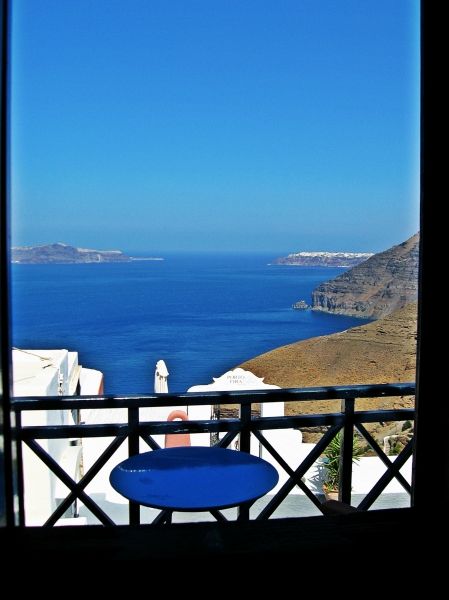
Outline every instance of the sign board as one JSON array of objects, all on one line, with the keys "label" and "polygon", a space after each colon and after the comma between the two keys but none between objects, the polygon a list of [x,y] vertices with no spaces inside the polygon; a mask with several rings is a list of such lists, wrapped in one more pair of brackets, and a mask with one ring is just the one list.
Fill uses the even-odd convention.
[{"label": "sign board", "polygon": [[236,367],[236,369],[229,371],[217,378],[213,377],[213,383],[206,385],[198,385],[190,387],[187,392],[227,391],[239,389],[244,390],[275,389],[280,389],[279,386],[267,384],[263,382],[263,378],[259,378],[251,372]]}]

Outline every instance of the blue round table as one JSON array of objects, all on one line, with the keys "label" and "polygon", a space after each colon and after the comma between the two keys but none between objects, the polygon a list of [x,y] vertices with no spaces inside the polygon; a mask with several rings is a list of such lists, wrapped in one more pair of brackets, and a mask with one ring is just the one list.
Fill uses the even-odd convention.
[{"label": "blue round table", "polygon": [[142,505],[169,511],[214,511],[235,506],[251,503],[271,490],[277,483],[279,478],[277,470],[270,464],[264,460],[244,452],[214,447],[193,447],[186,446],[162,449],[133,456],[118,464],[110,473],[110,482],[113,488],[128,499]]}]

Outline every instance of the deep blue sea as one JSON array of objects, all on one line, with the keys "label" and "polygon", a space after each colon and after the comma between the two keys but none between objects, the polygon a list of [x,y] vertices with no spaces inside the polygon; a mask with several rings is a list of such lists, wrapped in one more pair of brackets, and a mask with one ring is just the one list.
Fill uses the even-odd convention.
[{"label": "deep blue sea", "polygon": [[79,353],[79,361],[84,366],[101,370],[105,376],[105,392],[117,394],[152,393],[156,360],[164,359],[170,373],[168,382],[170,392],[182,392],[192,385],[212,383],[212,379],[250,358],[280,346],[311,337],[337,332],[361,324],[357,319],[291,309],[292,303],[301,299],[310,302],[311,293],[316,285],[341,273],[343,269],[310,268],[268,265],[272,255],[167,255],[164,261],[134,262],[119,264],[43,265],[12,265],[13,299],[13,346],[29,349],[65,348]]}]

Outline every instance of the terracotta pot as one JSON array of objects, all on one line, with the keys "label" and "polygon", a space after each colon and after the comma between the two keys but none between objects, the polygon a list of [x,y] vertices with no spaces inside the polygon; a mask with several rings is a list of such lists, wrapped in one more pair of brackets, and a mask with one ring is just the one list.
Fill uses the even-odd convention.
[{"label": "terracotta pot", "polygon": [[329,490],[323,489],[326,500],[337,500],[337,502],[339,498],[339,494],[338,490]]}]

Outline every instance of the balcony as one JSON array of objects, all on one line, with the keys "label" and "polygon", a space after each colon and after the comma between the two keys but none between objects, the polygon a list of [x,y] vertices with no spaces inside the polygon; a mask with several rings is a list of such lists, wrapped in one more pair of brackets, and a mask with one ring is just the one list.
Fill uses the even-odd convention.
[{"label": "balcony", "polygon": [[[357,411],[356,399],[415,396],[415,384],[403,384],[333,387],[243,392],[207,393],[129,397],[92,397],[12,398],[12,409],[15,414],[19,481],[19,521],[22,526],[28,523],[25,507],[25,498],[32,500],[35,491],[27,488],[23,465],[23,454],[30,451],[45,465],[54,480],[60,482],[67,491],[42,524],[46,528],[56,525],[72,506],[77,514],[79,504],[98,523],[108,527],[124,523],[123,518],[117,520],[107,511],[108,503],[98,500],[98,495],[89,493],[88,486],[102,471],[107,473],[120,460],[110,463],[119,447],[126,447],[126,457],[149,449],[155,451],[160,447],[154,436],[169,434],[213,434],[214,444],[220,447],[235,447],[244,452],[254,452],[254,442],[280,472],[281,482],[272,494],[261,499],[245,514],[239,509],[239,518],[263,521],[281,516],[297,517],[316,514],[328,513],[320,488],[311,486],[307,474],[318,464],[325,449],[339,432],[343,433],[340,461],[341,473],[339,498],[343,503],[355,505],[360,512],[371,508],[391,482],[397,481],[403,492],[400,505],[404,506],[404,497],[410,498],[411,490],[410,482],[401,471],[413,453],[413,437],[393,461],[382,449],[367,429],[367,424],[382,422],[414,421],[415,409]],[[197,406],[213,405],[217,408],[239,405],[239,417],[204,420],[160,422],[138,418],[140,410],[160,406],[177,406],[181,405]],[[126,422],[95,424],[24,424],[33,411],[66,411],[75,414],[87,408],[101,411],[105,409],[126,409]],[[363,495],[352,494],[353,480],[352,441],[355,429],[384,466],[384,472]],[[42,441],[72,440],[72,444],[85,444],[93,438],[103,438],[97,442],[98,453],[86,468],[80,480],[73,478],[51,451],[41,445]],[[305,453],[298,444],[298,456],[294,467],[270,442],[268,432],[272,430],[302,429],[318,426],[324,432],[320,440]],[[132,525],[164,522],[164,512],[140,507],[129,502],[126,522]],[[297,416],[273,417],[259,417],[255,408],[262,402],[287,402],[297,403]],[[301,401],[341,400],[341,412],[301,415]],[[220,521],[234,520],[237,515],[231,510],[214,512],[214,518]],[[291,491],[299,492],[301,501],[291,502]],[[213,518],[205,512],[199,519]],[[76,519],[65,519],[65,523],[76,523]],[[49,418],[47,422],[54,423],[57,419]]]},{"label": "balcony", "polygon": [[[129,410],[128,422],[99,429],[77,425],[70,432],[64,427],[23,428],[20,420],[27,410],[60,410],[61,399],[11,400],[17,420],[11,433],[10,421],[8,277],[2,278],[0,298],[1,369],[0,518],[0,538],[10,557],[33,560],[45,558],[47,564],[54,560],[74,561],[73,566],[100,559],[152,559],[149,567],[164,559],[195,559],[216,570],[220,558],[230,558],[238,569],[249,575],[242,558],[295,559],[294,582],[303,584],[315,571],[304,569],[305,565],[318,567],[321,578],[316,583],[329,586],[330,574],[349,581],[357,569],[365,574],[402,573],[401,583],[414,582],[424,553],[434,584],[442,580],[444,555],[440,549],[446,528],[446,507],[449,500],[449,446],[446,439],[447,413],[444,403],[444,384],[437,382],[437,367],[443,356],[434,341],[441,336],[442,316],[435,308],[435,276],[430,277],[430,266],[442,252],[436,246],[441,239],[432,228],[433,221],[440,216],[438,203],[432,201],[438,189],[438,162],[435,155],[442,129],[432,102],[440,78],[434,78],[431,66],[437,63],[440,37],[434,35],[436,5],[422,2],[422,115],[421,188],[422,234],[418,341],[416,431],[414,458],[413,509],[361,511],[344,517],[313,517],[305,519],[261,519],[247,522],[186,524],[161,527],[146,525],[115,527],[48,527],[16,527],[16,507],[21,506],[21,520],[24,521],[23,488],[14,486],[16,464],[21,465],[20,449],[38,440],[107,435],[121,443],[128,439],[128,447],[140,437],[141,425],[143,437],[168,429],[166,424],[139,424],[135,417],[140,403],[157,402],[155,398],[104,398],[92,399],[99,406],[121,406]],[[2,97],[0,183],[1,190],[0,217],[0,263],[6,275],[8,271],[8,243],[7,178],[8,145],[7,138],[8,90],[7,45],[2,38]],[[342,399],[345,405],[335,416],[319,415],[319,419],[329,418],[329,428],[338,423],[342,428],[380,418],[371,413],[364,422],[357,410],[346,420],[346,406],[353,398],[333,389],[320,392]],[[234,430],[246,437],[249,426],[254,428],[258,420],[249,418],[241,401],[242,413]],[[80,498],[88,483],[84,480],[70,484],[72,499]],[[63,398],[64,407],[80,408],[87,399]],[[2,2],[2,34],[7,37],[7,2]],[[260,570],[255,572],[252,583],[269,579]],[[14,439],[11,434],[19,441],[19,456],[14,456]],[[182,431],[192,430],[200,424],[183,425]],[[225,436],[232,433],[232,425],[224,427]],[[226,404],[227,397],[220,397],[215,402]],[[309,394],[316,392],[308,390],[291,394]],[[345,478],[342,493],[350,487]],[[263,436],[266,429],[257,430]],[[219,423],[210,423],[210,429]]]}]

